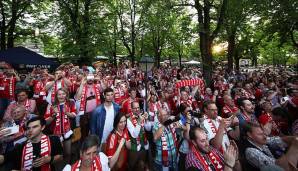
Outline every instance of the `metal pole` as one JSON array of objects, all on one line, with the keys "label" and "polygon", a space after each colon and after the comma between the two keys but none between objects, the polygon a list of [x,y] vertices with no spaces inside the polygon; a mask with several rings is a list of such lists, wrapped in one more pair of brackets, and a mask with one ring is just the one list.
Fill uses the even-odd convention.
[{"label": "metal pole", "polygon": [[148,110],[147,105],[148,107],[147,98],[148,94],[147,93],[147,88],[148,90],[147,85],[147,71],[148,73],[147,68],[147,62],[146,60],[146,64],[145,77],[145,100],[144,107],[145,105],[144,110],[144,111],[148,112]]}]

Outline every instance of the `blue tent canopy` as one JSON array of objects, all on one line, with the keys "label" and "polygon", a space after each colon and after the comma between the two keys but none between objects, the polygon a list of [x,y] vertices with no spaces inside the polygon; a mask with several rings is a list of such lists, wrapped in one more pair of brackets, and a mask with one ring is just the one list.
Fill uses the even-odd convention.
[{"label": "blue tent canopy", "polygon": [[8,63],[14,67],[16,69],[31,69],[36,67],[45,68],[52,70],[56,68],[58,65],[58,63],[51,59],[45,57],[35,52],[23,47],[14,47],[16,48],[11,48],[4,51],[0,51],[0,61],[4,61]]}]

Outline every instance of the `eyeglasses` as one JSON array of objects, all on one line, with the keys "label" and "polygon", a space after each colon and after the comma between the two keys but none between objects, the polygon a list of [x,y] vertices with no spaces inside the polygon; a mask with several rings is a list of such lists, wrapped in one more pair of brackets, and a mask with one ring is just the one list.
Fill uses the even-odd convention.
[{"label": "eyeglasses", "polygon": [[140,109],[140,107],[133,107],[135,108],[131,108],[134,109]]}]

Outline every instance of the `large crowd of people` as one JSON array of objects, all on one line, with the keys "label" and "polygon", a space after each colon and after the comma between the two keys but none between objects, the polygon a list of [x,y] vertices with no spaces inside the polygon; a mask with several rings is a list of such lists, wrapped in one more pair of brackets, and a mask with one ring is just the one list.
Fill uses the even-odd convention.
[{"label": "large crowd of people", "polygon": [[21,74],[11,68],[4,68],[0,70],[0,116],[1,120],[0,135],[0,170],[48,171],[52,170],[75,171],[141,170],[164,171],[227,171],[288,170],[298,170],[298,75],[279,68],[266,68],[262,70],[229,72],[222,67],[215,66],[212,75],[212,79],[207,83],[202,76],[201,68],[195,67],[180,68],[176,66],[163,65],[159,68],[154,68],[146,74],[137,66],[132,67],[129,62],[120,63],[117,67],[108,64],[94,66],[94,70],[84,66],[80,67],[70,63],[65,63],[59,66],[54,72],[50,72],[46,69],[36,68],[27,74]]}]

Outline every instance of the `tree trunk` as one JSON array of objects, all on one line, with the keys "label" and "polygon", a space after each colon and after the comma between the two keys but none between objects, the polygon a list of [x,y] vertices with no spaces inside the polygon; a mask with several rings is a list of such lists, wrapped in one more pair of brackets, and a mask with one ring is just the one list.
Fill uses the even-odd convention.
[{"label": "tree trunk", "polygon": [[1,38],[1,43],[0,50],[5,50],[6,48],[6,31],[5,20],[6,19],[2,20],[1,25],[1,36],[0,34]]},{"label": "tree trunk", "polygon": [[0,0],[0,5],[2,18],[1,25],[1,31],[0,29],[1,33],[0,32],[1,36],[0,34],[1,38],[0,43],[1,44],[0,46],[0,50],[5,50],[6,48],[6,21],[5,21],[6,19],[4,11],[4,8],[2,0]]},{"label": "tree trunk", "polygon": [[116,30],[116,26],[114,26],[113,30],[114,34],[113,49],[113,59],[114,57],[113,63],[116,68],[117,66],[117,43]]},{"label": "tree trunk", "polygon": [[240,57],[238,56],[239,54],[237,50],[236,49],[234,58],[235,60],[235,67],[237,68],[235,68],[238,72],[240,68],[239,66],[239,63]]},{"label": "tree trunk", "polygon": [[180,48],[179,48],[178,52],[179,62],[179,66],[181,69],[182,63],[181,65],[182,55]]},{"label": "tree trunk", "polygon": [[200,49],[202,58],[203,68],[203,76],[208,84],[210,83],[212,74],[212,58],[211,47],[212,45],[209,39],[209,36],[201,32],[200,35]]},{"label": "tree trunk", "polygon": [[257,56],[256,55],[252,55],[252,66],[258,67],[257,66]]},{"label": "tree trunk", "polygon": [[155,51],[155,52],[156,65],[159,69],[160,65],[161,51],[161,49],[157,48]]},{"label": "tree trunk", "polygon": [[91,52],[89,47],[87,47],[91,44],[87,43],[91,40],[89,40],[90,30],[90,17],[89,13],[91,2],[91,0],[85,0],[84,6],[83,23],[81,39],[82,45],[82,59],[85,59],[85,61],[89,66],[92,61],[92,57],[90,52]]},{"label": "tree trunk", "polygon": [[228,52],[227,56],[228,62],[228,71],[232,71],[233,69],[233,59],[235,52],[235,36],[236,32],[233,33],[232,32],[230,36],[229,34],[228,41]]},{"label": "tree trunk", "polygon": [[16,0],[13,0],[12,3],[12,8],[11,6],[12,14],[9,27],[8,29],[7,40],[7,48],[11,48],[14,47],[14,34],[13,36],[15,29],[17,17],[17,13],[18,9],[17,2],[14,1]]}]

